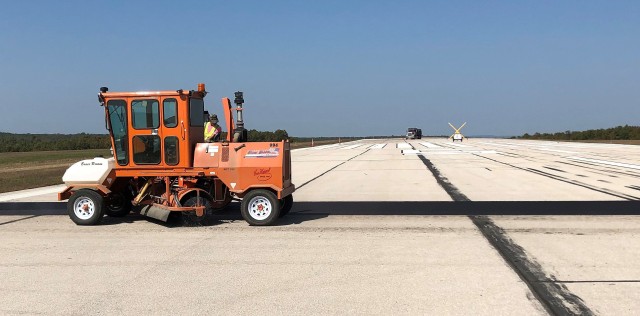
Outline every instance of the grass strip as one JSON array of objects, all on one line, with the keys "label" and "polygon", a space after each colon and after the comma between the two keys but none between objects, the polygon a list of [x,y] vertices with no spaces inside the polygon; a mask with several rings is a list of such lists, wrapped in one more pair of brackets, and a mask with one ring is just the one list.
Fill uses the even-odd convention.
[{"label": "grass strip", "polygon": [[28,189],[51,185],[62,184],[62,177],[68,166],[64,166],[62,167],[54,167],[50,168],[46,167],[38,169],[21,171],[7,172],[2,172],[2,181],[0,181],[0,193],[15,191],[19,190]]}]

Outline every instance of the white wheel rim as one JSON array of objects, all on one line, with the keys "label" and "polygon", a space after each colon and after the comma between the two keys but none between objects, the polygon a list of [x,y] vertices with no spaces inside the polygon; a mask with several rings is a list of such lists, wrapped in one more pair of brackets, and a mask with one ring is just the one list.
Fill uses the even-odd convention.
[{"label": "white wheel rim", "polygon": [[270,202],[266,197],[258,196],[251,199],[248,204],[249,206],[249,213],[251,217],[257,220],[264,220],[269,217],[272,211],[272,206]]},{"label": "white wheel rim", "polygon": [[83,220],[86,220],[92,217],[95,212],[95,206],[94,201],[87,197],[82,197],[77,199],[74,203],[74,212],[77,217]]}]

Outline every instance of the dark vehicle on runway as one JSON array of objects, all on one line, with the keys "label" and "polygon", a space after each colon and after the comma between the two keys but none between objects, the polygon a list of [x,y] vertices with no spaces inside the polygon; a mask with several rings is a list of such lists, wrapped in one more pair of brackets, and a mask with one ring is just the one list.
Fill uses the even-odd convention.
[{"label": "dark vehicle on runway", "polygon": [[422,137],[422,130],[418,128],[408,128],[405,138],[406,139],[421,139]]}]

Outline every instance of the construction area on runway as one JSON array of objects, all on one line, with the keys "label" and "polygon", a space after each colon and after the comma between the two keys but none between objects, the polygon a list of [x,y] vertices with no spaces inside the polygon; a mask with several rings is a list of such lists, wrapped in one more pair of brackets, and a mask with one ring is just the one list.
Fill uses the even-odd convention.
[{"label": "construction area on runway", "polygon": [[[640,219],[635,214],[640,198],[640,146],[493,139],[469,139],[454,143],[447,139],[424,138],[420,140],[376,139],[298,149],[292,152],[295,204],[291,214],[274,227],[260,228],[247,226],[232,210],[221,215],[214,226],[194,228],[168,227],[140,216],[107,220],[104,226],[77,227],[64,214],[64,204],[51,203],[60,187],[1,194],[0,198],[10,209],[0,210],[1,270],[4,277],[0,311],[8,313],[140,313],[154,306],[151,302],[161,296],[168,306],[190,313],[223,307],[225,311],[243,313],[268,309],[283,313],[294,308],[301,313],[339,313],[349,309],[371,314],[395,312],[400,305],[407,314],[543,314],[564,304],[585,314],[629,314],[639,309],[640,283],[640,245],[634,242],[640,235]],[[523,277],[509,261],[516,259],[538,267],[527,271],[534,279]],[[502,244],[492,245],[483,235],[498,232]],[[522,253],[497,250],[506,243],[518,246]],[[268,295],[245,296],[245,289],[250,282],[253,289]],[[195,294],[187,298],[175,299],[186,290]],[[93,304],[72,299],[80,294]],[[546,292],[551,298],[538,297]]]}]

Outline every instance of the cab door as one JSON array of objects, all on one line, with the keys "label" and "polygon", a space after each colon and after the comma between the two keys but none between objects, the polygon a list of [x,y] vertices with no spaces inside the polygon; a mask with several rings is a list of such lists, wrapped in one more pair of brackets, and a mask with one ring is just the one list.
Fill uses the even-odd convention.
[{"label": "cab door", "polygon": [[162,127],[160,123],[160,101],[158,97],[141,96],[137,97],[129,98],[130,120],[131,123],[130,136],[131,160],[134,165],[145,166],[162,165]]},{"label": "cab door", "polygon": [[186,150],[184,145],[186,138],[184,126],[184,119],[178,110],[179,106],[178,105],[179,99],[173,95],[169,97],[163,97],[160,99],[162,103],[161,109],[162,115],[161,133],[160,133],[163,151],[162,152],[162,158],[165,164],[169,166],[185,165],[188,161],[181,161],[181,152]]}]

